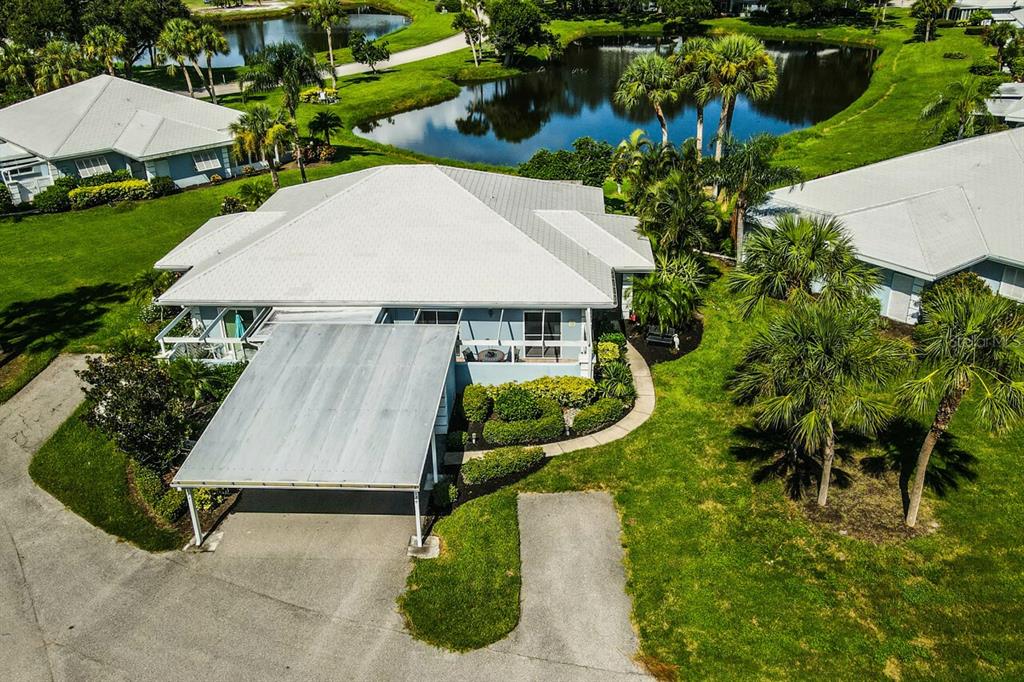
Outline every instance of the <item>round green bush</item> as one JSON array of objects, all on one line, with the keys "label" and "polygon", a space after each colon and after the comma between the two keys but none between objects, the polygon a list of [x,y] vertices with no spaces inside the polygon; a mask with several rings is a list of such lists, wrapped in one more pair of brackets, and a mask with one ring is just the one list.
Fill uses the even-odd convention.
[{"label": "round green bush", "polygon": [[591,379],[579,376],[545,376],[525,382],[521,385],[539,398],[546,398],[554,400],[563,407],[583,407],[593,402],[597,395],[597,384]]},{"label": "round green bush", "polygon": [[575,434],[582,435],[599,431],[619,420],[625,414],[627,407],[620,399],[606,397],[599,400],[593,404],[580,410],[573,421],[572,429]]},{"label": "round green bush", "polygon": [[512,422],[536,419],[541,416],[541,408],[535,395],[530,391],[522,386],[513,384],[504,388],[498,394],[494,402],[494,410],[497,417],[505,422]]},{"label": "round green bush", "polygon": [[927,285],[922,292],[920,303],[922,311],[926,314],[927,309],[931,306],[938,296],[945,294],[969,293],[984,295],[993,293],[983,279],[973,272],[963,271],[944,277]]},{"label": "round green bush", "polygon": [[492,401],[487,389],[484,385],[473,384],[466,387],[462,399],[462,405],[463,413],[467,421],[471,422],[480,423],[486,421],[490,415],[492,406]]},{"label": "round green bush", "polygon": [[54,213],[68,211],[71,207],[69,193],[78,186],[78,179],[65,176],[56,179],[52,185],[34,196],[32,202],[34,208],[43,213]]},{"label": "round green bush", "polygon": [[540,443],[560,439],[565,434],[565,425],[561,408],[555,400],[541,398],[537,402],[541,410],[541,416],[536,419],[517,421],[505,421],[494,417],[485,423],[483,431],[484,441],[495,446]]},{"label": "round green bush", "polygon": [[14,210],[14,204],[12,194],[6,185],[0,184],[0,214],[8,213]]},{"label": "round green bush", "polygon": [[468,485],[478,485],[511,475],[528,471],[537,466],[544,458],[544,451],[539,447],[510,446],[497,448],[478,458],[471,459],[464,463],[461,469],[461,474],[463,482]]},{"label": "round green bush", "polygon": [[172,179],[166,176],[155,176],[150,182],[152,194],[153,197],[160,197],[169,195],[177,192],[178,188]]}]

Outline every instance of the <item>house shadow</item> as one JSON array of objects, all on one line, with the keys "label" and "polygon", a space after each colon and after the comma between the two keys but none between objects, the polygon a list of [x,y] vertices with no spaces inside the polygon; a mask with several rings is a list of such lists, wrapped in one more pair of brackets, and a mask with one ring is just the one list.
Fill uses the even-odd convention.
[{"label": "house shadow", "polygon": [[[865,474],[878,477],[890,472],[898,474],[904,513],[908,508],[910,487],[918,453],[928,430],[927,426],[908,418],[900,418],[893,421],[876,439],[878,445],[882,450],[882,454],[866,457],[861,460],[860,467]],[[945,433],[938,441],[929,461],[925,477],[925,485],[940,498],[959,488],[961,481],[975,481],[978,475],[976,469],[977,458],[959,446],[953,434]]]}]

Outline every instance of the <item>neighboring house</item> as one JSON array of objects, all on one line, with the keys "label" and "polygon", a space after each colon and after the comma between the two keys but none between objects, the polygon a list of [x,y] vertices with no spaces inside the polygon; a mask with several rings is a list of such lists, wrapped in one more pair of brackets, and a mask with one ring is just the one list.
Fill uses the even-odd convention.
[{"label": "neighboring house", "polygon": [[60,176],[85,177],[127,168],[135,178],[169,177],[182,187],[209,182],[213,176],[230,177],[235,171],[230,154],[233,138],[227,127],[240,116],[237,111],[109,75],[102,75],[44,94],[0,110],[0,174],[17,202],[28,201]]},{"label": "neighboring house", "polygon": [[1024,302],[1024,127],[950,143],[773,192],[762,214],[762,220],[783,211],[836,216],[843,221],[864,261],[880,267],[884,284],[876,291],[883,315],[900,322],[915,323],[919,316],[921,290],[930,282],[962,270],[977,272],[996,293]]},{"label": "neighboring house", "polygon": [[968,21],[975,11],[986,10],[992,13],[992,22],[1011,22],[1020,27],[1024,27],[1024,0],[956,0],[953,5],[946,13],[946,18],[955,21]]},{"label": "neighboring house", "polygon": [[[436,480],[458,389],[470,383],[495,384],[552,375],[593,376],[595,315],[618,315],[632,275],[655,270],[650,243],[635,232],[635,218],[605,214],[601,188],[432,165],[392,165],[281,189],[256,211],[213,218],[159,261],[155,267],[185,273],[157,301],[184,309],[158,335],[163,357],[187,356],[226,362],[252,360],[172,481],[178,488],[330,489],[412,493],[416,515],[415,546],[422,545],[419,492]],[[197,544],[203,539],[197,515],[192,514]]]},{"label": "neighboring house", "polygon": [[997,89],[986,102],[989,112],[995,117],[1011,127],[1024,126],[1024,83],[1008,82],[999,85]]}]

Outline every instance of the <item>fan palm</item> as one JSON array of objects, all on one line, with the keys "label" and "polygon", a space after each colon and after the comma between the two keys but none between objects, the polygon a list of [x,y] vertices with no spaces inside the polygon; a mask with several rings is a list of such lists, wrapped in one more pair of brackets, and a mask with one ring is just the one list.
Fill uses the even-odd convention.
[{"label": "fan palm", "polygon": [[739,142],[730,136],[726,141],[725,146],[727,152],[716,170],[719,187],[730,197],[733,206],[730,222],[730,235],[734,243],[738,261],[742,256],[742,241],[745,215],[748,209],[765,201],[769,191],[774,187],[798,182],[802,178],[799,169],[791,166],[773,165],[772,161],[780,145],[777,137],[765,133],[757,135],[745,142]]},{"label": "fan palm", "polygon": [[333,39],[332,32],[335,27],[348,24],[348,17],[343,8],[341,0],[313,0],[307,7],[309,25],[325,31],[327,37],[328,55],[332,81],[332,87],[337,88],[337,77],[335,71],[335,62],[333,48]]},{"label": "fan palm", "polygon": [[920,115],[921,119],[934,121],[930,134],[940,134],[955,133],[954,139],[958,140],[985,132],[992,124],[994,120],[987,107],[986,101],[992,90],[991,84],[984,79],[973,76],[966,76],[960,80],[949,84],[941,95],[923,108]]},{"label": "fan palm", "polygon": [[224,34],[212,24],[203,23],[198,27],[195,38],[206,61],[207,87],[213,103],[217,104],[217,99],[212,62],[217,55],[227,55],[230,51],[230,46]]},{"label": "fan palm", "polygon": [[628,108],[634,108],[645,102],[653,108],[661,127],[663,147],[669,145],[667,122],[663,109],[663,105],[679,98],[677,87],[675,68],[666,58],[656,54],[646,54],[633,59],[619,79],[614,97],[615,103]]},{"label": "fan palm", "polygon": [[942,292],[926,303],[922,323],[916,328],[917,354],[926,373],[903,384],[897,392],[901,402],[917,412],[935,409],[931,425],[919,450],[906,518],[906,525],[912,528],[916,524],[930,456],[967,395],[974,389],[979,393],[977,417],[993,430],[1001,430],[1018,421],[1024,414],[1024,312],[1018,304],[1000,296],[961,289]]},{"label": "fan palm", "polygon": [[701,301],[701,289],[706,280],[699,262],[692,256],[687,254],[671,259],[659,253],[655,272],[634,278],[631,290],[630,306],[640,323],[646,325],[656,324],[663,333],[668,329],[682,327],[691,319]]},{"label": "fan palm", "polygon": [[239,187],[238,198],[245,206],[250,211],[255,210],[269,199],[273,195],[274,191],[272,185],[264,180],[256,180],[244,183]]},{"label": "fan palm", "polygon": [[35,90],[40,93],[70,85],[89,78],[90,74],[85,68],[85,59],[80,47],[76,44],[60,40],[53,40],[46,43],[44,47],[38,52],[35,70]]},{"label": "fan palm", "polygon": [[705,37],[692,37],[682,43],[677,54],[672,57],[677,70],[678,84],[681,90],[691,95],[694,100],[696,113],[696,147],[698,159],[703,155],[704,135],[704,107],[712,99],[711,78],[714,50],[714,41]]},{"label": "fan palm", "polygon": [[730,34],[715,41],[708,72],[708,83],[705,87],[706,95],[720,97],[722,102],[718,126],[714,159],[721,160],[725,141],[730,131],[737,98],[742,95],[756,101],[765,99],[773,93],[777,86],[777,74],[775,62],[768,53],[763,42],[751,36],[742,34]]},{"label": "fan palm", "polygon": [[692,174],[680,169],[672,169],[663,180],[653,183],[636,203],[639,220],[638,231],[650,239],[657,251],[672,257],[693,249],[704,249],[710,244],[712,235],[717,232],[722,223],[718,206],[704,190]]},{"label": "fan palm", "polygon": [[102,63],[110,76],[115,75],[115,63],[117,58],[123,55],[127,41],[125,36],[110,26],[102,24],[94,27],[86,34],[83,40],[83,46],[85,55]]},{"label": "fan palm", "polygon": [[617,191],[621,194],[623,182],[628,179],[635,170],[643,154],[652,148],[652,144],[643,129],[635,129],[628,138],[621,141],[613,153],[611,161],[610,175],[617,185]]},{"label": "fan palm", "polygon": [[984,41],[988,45],[996,48],[996,56],[999,68],[1001,71],[1007,60],[1007,51],[1010,46],[1015,44],[1019,45],[1020,41],[1024,40],[1024,31],[1014,26],[1014,22],[1006,22],[995,23],[989,27],[984,36]]},{"label": "fan palm", "polygon": [[168,73],[173,76],[178,68],[183,72],[188,91],[191,97],[195,97],[193,84],[188,69],[188,63],[193,64],[201,79],[203,74],[198,70],[197,59],[201,49],[198,44],[196,27],[189,19],[175,18],[166,22],[156,41],[156,46],[161,59],[172,62],[168,67]]},{"label": "fan palm", "polygon": [[26,86],[32,93],[36,94],[35,84],[33,74],[35,62],[35,56],[29,48],[17,42],[0,40],[0,82],[12,87]]},{"label": "fan palm", "polygon": [[256,104],[240,115],[238,120],[229,125],[229,129],[235,139],[236,153],[241,154],[255,155],[268,162],[274,189],[280,189],[280,184],[275,159],[279,157],[280,145],[288,136],[288,126],[290,122],[285,111],[275,112],[266,104]]},{"label": "fan palm", "polygon": [[239,69],[240,82],[250,84],[251,88],[258,91],[266,91],[281,87],[284,95],[283,104],[291,118],[295,117],[303,84],[320,83],[320,71],[313,53],[297,43],[285,42],[270,45],[247,57],[245,66]]},{"label": "fan palm", "polygon": [[318,134],[323,136],[325,144],[330,145],[330,138],[331,134],[340,130],[343,128],[343,123],[338,114],[333,111],[318,111],[309,122],[308,127],[310,134],[314,135]]},{"label": "fan palm", "polygon": [[836,446],[836,431],[840,428],[851,428],[870,434],[884,425],[891,413],[891,407],[876,396],[876,390],[910,363],[911,350],[907,342],[881,336],[879,332],[880,319],[871,306],[861,301],[839,307],[826,302],[803,302],[772,318],[767,327],[758,333],[747,348],[734,378],[732,389],[739,398],[752,402],[757,420],[764,429],[786,429],[793,447],[821,456],[822,468],[817,499],[819,505],[826,506]]},{"label": "fan palm", "polygon": [[812,296],[812,288],[819,288],[821,298],[838,303],[845,303],[871,294],[881,281],[877,269],[859,260],[856,250],[841,221],[833,217],[809,217],[785,214],[777,217],[773,224],[752,232],[746,240],[744,259],[729,275],[731,289],[739,295],[744,315],[749,316],[770,299],[784,300]]}]

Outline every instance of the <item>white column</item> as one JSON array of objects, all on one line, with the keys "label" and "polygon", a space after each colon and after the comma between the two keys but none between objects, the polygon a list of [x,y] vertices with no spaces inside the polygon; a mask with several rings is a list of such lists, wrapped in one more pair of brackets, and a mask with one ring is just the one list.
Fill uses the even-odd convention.
[{"label": "white column", "polygon": [[415,520],[416,526],[416,547],[422,547],[422,534],[421,525],[419,490],[418,490],[413,493],[414,497]]},{"label": "white column", "polygon": [[197,548],[202,545],[203,538],[197,512],[193,498],[192,491],[190,488],[185,488],[186,497],[192,525],[194,533],[195,545]]},{"label": "white column", "polygon": [[432,467],[433,483],[436,485],[439,481],[437,452],[436,439],[436,435],[432,433],[430,444],[432,463]]}]

